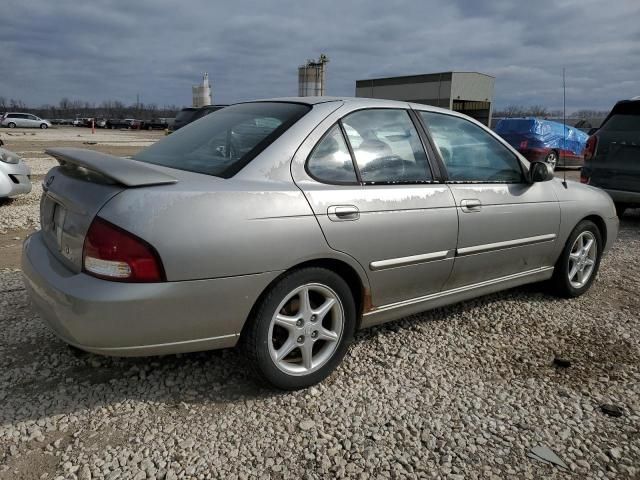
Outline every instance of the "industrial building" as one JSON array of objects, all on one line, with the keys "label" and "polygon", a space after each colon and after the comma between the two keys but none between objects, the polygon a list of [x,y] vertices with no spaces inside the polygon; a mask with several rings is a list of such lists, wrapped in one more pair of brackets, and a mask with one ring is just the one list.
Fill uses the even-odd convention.
[{"label": "industrial building", "polygon": [[194,85],[192,88],[192,106],[197,108],[213,104],[210,83],[209,85],[208,73],[204,73],[202,83],[198,85]]},{"label": "industrial building", "polygon": [[326,65],[329,60],[327,56],[323,54],[321,54],[318,61],[308,60],[306,64],[299,66],[298,71],[298,86],[299,84],[298,96],[321,96],[325,95],[326,75]]},{"label": "industrial building", "polygon": [[495,77],[477,72],[444,72],[428,74],[360,80],[356,80],[356,97],[363,97],[407,101],[446,108],[466,114],[489,126],[491,121]]}]

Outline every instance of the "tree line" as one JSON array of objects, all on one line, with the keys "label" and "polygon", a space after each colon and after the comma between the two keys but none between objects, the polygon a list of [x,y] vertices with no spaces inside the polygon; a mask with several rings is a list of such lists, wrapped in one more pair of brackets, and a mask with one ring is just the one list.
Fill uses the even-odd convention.
[{"label": "tree line", "polygon": [[46,104],[39,107],[29,107],[22,100],[10,99],[0,96],[0,113],[9,111],[30,113],[46,119],[102,118],[134,118],[144,120],[155,118],[173,118],[182,107],[174,105],[165,105],[161,107],[153,103],[137,103],[128,105],[116,100],[107,100],[98,104],[65,97],[61,99],[57,105]]},{"label": "tree line", "polygon": [[[493,112],[493,116],[498,118],[531,117],[554,118],[563,118],[563,110],[550,110],[541,105],[526,106],[520,105],[509,105],[501,109],[498,109]],[[567,118],[595,118],[606,117],[610,111],[584,109],[575,111],[567,115]]]}]

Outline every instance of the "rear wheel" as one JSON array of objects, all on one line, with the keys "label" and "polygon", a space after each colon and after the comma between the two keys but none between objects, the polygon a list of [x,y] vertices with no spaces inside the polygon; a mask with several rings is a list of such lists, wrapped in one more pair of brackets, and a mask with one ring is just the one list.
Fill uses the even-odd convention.
[{"label": "rear wheel", "polygon": [[558,152],[554,150],[552,150],[546,156],[544,161],[554,170],[556,168],[559,156],[558,157]]},{"label": "rear wheel", "polygon": [[260,377],[276,387],[287,390],[304,388],[322,381],[337,367],[346,353],[355,329],[355,302],[347,284],[337,273],[321,268],[307,268],[290,273],[273,286],[260,302],[244,333],[243,344],[252,367]]},{"label": "rear wheel", "polygon": [[598,272],[603,247],[601,234],[597,226],[589,220],[582,220],[572,232],[555,267],[552,283],[554,287],[554,293],[564,297],[576,297],[585,293],[591,286]]},{"label": "rear wheel", "polygon": [[10,122],[8,125],[9,128],[15,128],[16,126],[17,125],[13,122]]},{"label": "rear wheel", "polygon": [[43,122],[40,126],[41,129],[47,129],[48,127],[48,125],[44,123]]},{"label": "rear wheel", "polygon": [[617,215],[619,218],[623,216],[628,207],[626,204],[619,203],[615,203],[615,206]]}]

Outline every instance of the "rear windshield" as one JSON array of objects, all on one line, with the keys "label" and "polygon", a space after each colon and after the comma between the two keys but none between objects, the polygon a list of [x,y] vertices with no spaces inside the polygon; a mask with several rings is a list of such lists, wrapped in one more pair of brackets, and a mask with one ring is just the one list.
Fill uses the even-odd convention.
[{"label": "rear windshield", "polygon": [[616,114],[611,116],[602,127],[603,130],[612,131],[640,132],[640,113],[638,114]]},{"label": "rear windshield", "polygon": [[193,172],[228,178],[236,173],[310,110],[310,106],[292,103],[256,102],[229,106],[212,113],[184,127],[138,153],[133,158],[140,161]]}]

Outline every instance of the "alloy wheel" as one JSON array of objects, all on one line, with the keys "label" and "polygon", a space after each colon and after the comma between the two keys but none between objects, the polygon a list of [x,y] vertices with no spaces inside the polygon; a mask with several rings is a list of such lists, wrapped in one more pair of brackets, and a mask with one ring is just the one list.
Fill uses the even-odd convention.
[{"label": "alloy wheel", "polygon": [[557,165],[558,157],[558,156],[556,152],[555,151],[551,151],[547,156],[545,160],[546,164],[547,163],[554,171]]},{"label": "alloy wheel", "polygon": [[340,344],[345,322],[344,310],[339,297],[330,287],[317,283],[309,283],[296,288],[283,298],[272,318],[269,328],[268,344],[270,357],[278,369],[290,375],[300,376],[309,374],[321,368],[333,355]]},{"label": "alloy wheel", "polygon": [[570,250],[569,257],[568,279],[572,287],[578,289],[583,287],[589,280],[594,270],[596,262],[598,251],[597,241],[593,233],[589,231],[583,231],[576,239]]}]

